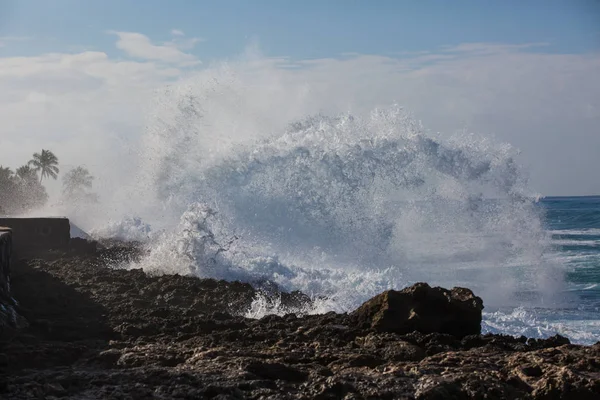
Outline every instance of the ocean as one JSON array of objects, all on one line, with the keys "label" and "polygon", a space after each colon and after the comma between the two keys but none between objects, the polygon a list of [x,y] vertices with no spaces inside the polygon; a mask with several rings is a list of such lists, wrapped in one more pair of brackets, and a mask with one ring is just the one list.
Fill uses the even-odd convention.
[{"label": "ocean", "polygon": [[551,239],[551,245],[544,257],[561,266],[565,285],[561,290],[558,303],[547,307],[541,304],[487,312],[485,326],[488,331],[521,334],[536,337],[545,337],[556,332],[568,337],[576,343],[592,344],[600,340],[600,196],[587,196],[583,197],[544,197],[537,205],[542,212],[544,227]]}]

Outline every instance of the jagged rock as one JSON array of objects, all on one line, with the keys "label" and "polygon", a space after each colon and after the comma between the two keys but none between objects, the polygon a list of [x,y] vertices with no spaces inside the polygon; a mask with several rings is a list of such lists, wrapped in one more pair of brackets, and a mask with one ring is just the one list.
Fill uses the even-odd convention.
[{"label": "jagged rock", "polygon": [[[405,334],[378,331],[371,328],[371,318],[357,324],[357,315],[329,313],[322,315],[271,315],[258,320],[242,317],[254,298],[256,289],[247,284],[173,275],[153,277],[140,270],[122,270],[110,267],[112,260],[116,262],[137,252],[123,248],[101,248],[93,255],[80,255],[72,251],[60,259],[21,261],[14,267],[11,283],[14,295],[31,325],[21,331],[9,342],[0,346],[0,399],[143,399],[150,398],[173,399],[278,399],[448,399],[547,399],[554,398],[595,399],[600,388],[600,343],[594,346],[569,345],[560,337],[534,341],[505,335],[472,335],[461,338],[445,333],[412,332]],[[478,301],[469,291],[446,291],[454,303]],[[303,296],[272,292],[282,304],[303,305]],[[406,296],[413,300],[420,297],[409,288]],[[420,317],[434,318],[421,309],[416,308]],[[424,287],[425,296],[439,290]],[[435,309],[438,315],[446,311]]]},{"label": "jagged rock", "polygon": [[570,340],[567,338],[557,334],[553,336],[546,339],[528,338],[527,343],[531,348],[540,349],[555,347],[566,345],[570,344]]},{"label": "jagged rock", "polygon": [[550,347],[533,352],[523,353],[517,353],[507,359],[507,368],[510,375],[517,377],[525,383],[531,390],[531,397],[546,399],[597,399],[600,392],[600,363],[598,363],[600,351],[594,347],[584,348],[573,346],[562,346],[560,347]]},{"label": "jagged rock", "polygon": [[269,363],[256,361],[246,365],[246,370],[249,372],[265,379],[277,380],[277,379],[286,381],[299,382],[306,380],[309,375],[305,372],[297,369],[280,363]]},{"label": "jagged rock", "polygon": [[361,347],[371,352],[378,354],[387,360],[394,361],[419,361],[426,357],[426,353],[423,348],[404,340],[399,335],[387,333],[380,334],[370,333],[364,337],[359,337],[355,339],[355,343]]},{"label": "jagged rock", "polygon": [[95,241],[82,238],[75,237],[70,239],[69,248],[72,252],[79,254],[93,254],[97,251],[97,247],[98,243]]},{"label": "jagged rock", "polygon": [[359,324],[366,325],[379,332],[392,332],[402,334],[418,331],[424,333],[444,333],[459,337],[475,334],[480,334],[483,304],[482,299],[474,295],[471,290],[464,288],[454,288],[450,290],[438,287],[431,288],[427,283],[418,283],[400,291],[390,290],[382,293],[367,301],[352,314]]}]

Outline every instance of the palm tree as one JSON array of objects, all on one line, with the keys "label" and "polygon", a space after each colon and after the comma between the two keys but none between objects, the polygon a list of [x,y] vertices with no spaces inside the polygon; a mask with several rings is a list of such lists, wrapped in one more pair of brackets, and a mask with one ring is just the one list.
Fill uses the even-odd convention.
[{"label": "palm tree", "polygon": [[91,189],[94,178],[85,167],[79,166],[73,169],[72,169],[65,174],[63,178],[64,192],[70,195],[83,193],[85,188]]},{"label": "palm tree", "polygon": [[2,167],[0,164],[0,182],[7,182],[12,179],[13,173],[11,169],[7,167]]},{"label": "palm tree", "polygon": [[41,153],[34,153],[33,159],[29,161],[29,164],[33,166],[35,171],[40,171],[40,184],[44,177],[51,177],[56,180],[59,172],[58,163],[58,158],[49,150],[44,150],[43,148]]},{"label": "palm tree", "polygon": [[15,185],[13,173],[11,169],[7,167],[2,167],[0,164],[0,215],[11,211],[11,207],[14,203]]},{"label": "palm tree", "polygon": [[24,165],[16,169],[14,181],[16,185],[15,189],[16,197],[20,212],[21,211],[25,211],[42,206],[47,202],[48,196],[44,187],[38,179],[36,170],[29,165]]},{"label": "palm tree", "polygon": [[23,181],[29,181],[33,179],[37,181],[37,177],[36,170],[29,165],[25,165],[16,169],[16,171],[15,175],[20,179]]}]

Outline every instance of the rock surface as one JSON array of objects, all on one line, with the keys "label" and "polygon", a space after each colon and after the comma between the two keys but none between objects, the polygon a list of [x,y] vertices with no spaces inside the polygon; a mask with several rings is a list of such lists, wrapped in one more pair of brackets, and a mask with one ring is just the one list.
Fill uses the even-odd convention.
[{"label": "rock surface", "polygon": [[[13,291],[31,325],[0,347],[0,399],[396,399],[597,399],[600,392],[600,346],[575,346],[560,336],[542,341],[498,335],[469,335],[384,332],[371,322],[356,323],[359,312],[348,315],[331,313],[315,316],[268,316],[256,321],[238,315],[249,306],[256,293],[250,285],[178,276],[148,276],[140,270],[127,271],[108,268],[107,261],[136,255],[127,247],[99,251],[93,256],[67,256],[50,261],[36,260],[21,263],[13,268]],[[296,304],[305,300],[300,294],[282,295],[282,301]],[[472,294],[457,291],[455,296],[479,304]]]},{"label": "rock surface", "polygon": [[459,337],[481,333],[481,327],[483,304],[482,299],[474,295],[471,290],[464,288],[454,288],[450,290],[438,287],[432,288],[426,283],[418,283],[400,291],[390,290],[382,293],[367,301],[352,314],[359,323],[370,327],[381,332],[409,333],[415,331],[426,333],[441,333],[453,335]]}]

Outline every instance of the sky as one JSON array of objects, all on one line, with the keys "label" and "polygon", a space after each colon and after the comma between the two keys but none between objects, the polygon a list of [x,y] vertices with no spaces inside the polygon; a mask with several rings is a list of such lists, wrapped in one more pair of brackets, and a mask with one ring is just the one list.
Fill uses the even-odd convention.
[{"label": "sky", "polygon": [[167,85],[192,85],[201,92],[209,80],[225,80],[220,90],[235,91],[236,102],[228,102],[225,121],[241,113],[271,120],[270,128],[310,112],[364,112],[396,102],[407,108],[431,131],[449,135],[460,130],[472,131],[508,143],[521,151],[520,161],[529,174],[532,190],[547,195],[600,195],[600,0],[490,1],[381,1],[338,0],[170,1],[0,0],[0,164],[16,168],[42,147],[55,150],[64,168],[84,164],[97,175],[120,174],[115,166],[147,128],[160,94]]}]

